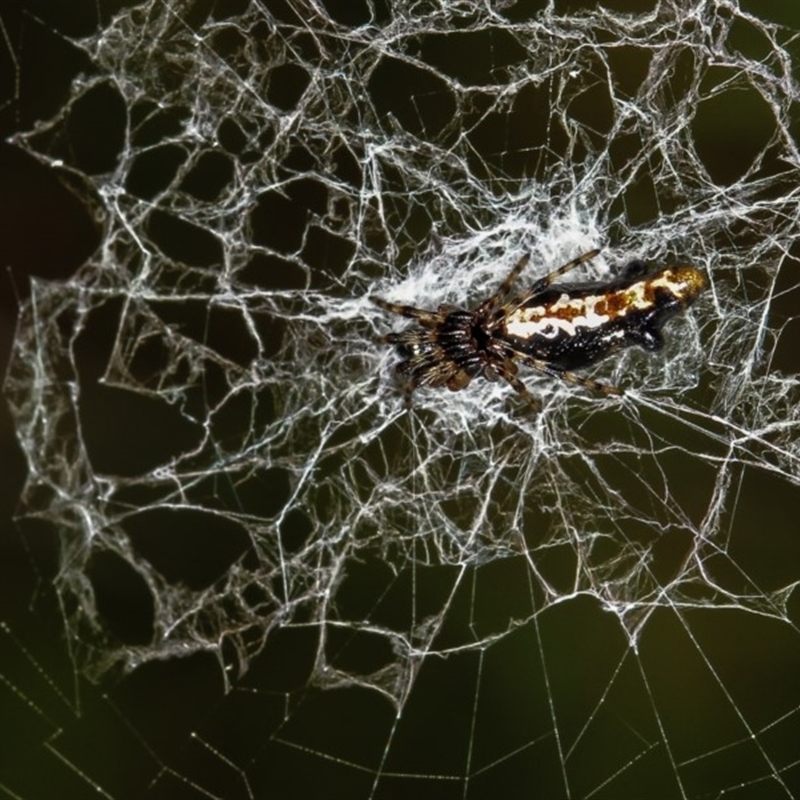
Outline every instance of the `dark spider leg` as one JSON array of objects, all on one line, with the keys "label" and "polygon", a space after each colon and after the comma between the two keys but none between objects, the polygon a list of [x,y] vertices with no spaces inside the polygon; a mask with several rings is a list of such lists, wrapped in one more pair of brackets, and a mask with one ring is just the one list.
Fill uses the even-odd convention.
[{"label": "dark spider leg", "polygon": [[412,407],[412,397],[414,390],[416,387],[413,381],[408,381],[403,385],[402,389],[403,397],[403,401],[404,407],[409,411]]},{"label": "dark spider leg", "polygon": [[414,371],[408,368],[408,362],[401,362],[395,369],[395,375],[401,385],[404,405],[406,409],[410,410],[412,406],[412,396],[419,383],[416,376],[408,373]]},{"label": "dark spider leg", "polygon": [[485,312],[491,312],[499,306],[501,301],[510,291],[520,274],[528,263],[530,259],[530,255],[524,255],[517,263],[498,288],[497,291],[480,306],[479,310]]},{"label": "dark spider leg", "polygon": [[531,406],[533,410],[538,412],[540,409],[540,405],[537,399],[530,393],[525,385],[517,375],[517,366],[509,360],[493,367],[497,375],[502,378]]},{"label": "dark spider leg", "polygon": [[526,355],[515,354],[516,360],[532,367],[538,371],[549,376],[571,384],[581,386],[589,390],[608,395],[620,396],[624,393],[622,389],[581,376],[571,371],[555,369],[544,361]]},{"label": "dark spider leg", "polygon": [[503,308],[503,312],[506,316],[511,313],[540,294],[560,277],[580,265],[592,259],[600,253],[600,249],[594,249],[583,254],[570,261],[534,282],[530,289],[524,294],[511,302]]},{"label": "dark spider leg", "polygon": [[434,327],[442,321],[442,316],[438,313],[410,306],[392,303],[377,297],[373,296],[369,298],[371,302],[383,309],[399,315],[419,321],[423,325],[429,327]]}]

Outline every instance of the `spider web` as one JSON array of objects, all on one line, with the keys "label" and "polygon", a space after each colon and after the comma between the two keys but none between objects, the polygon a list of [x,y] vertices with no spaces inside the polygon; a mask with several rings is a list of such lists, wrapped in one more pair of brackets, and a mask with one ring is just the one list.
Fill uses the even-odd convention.
[{"label": "spider web", "polygon": [[[135,742],[138,790],[103,762],[57,742],[52,748],[83,785],[113,796],[245,796],[335,794],[614,796],[800,797],[797,590],[800,568],[795,512],[800,480],[800,398],[797,355],[800,218],[797,33],[753,16],[733,2],[662,3],[635,15],[597,7],[572,13],[527,2],[205,3],[151,1],[126,8],[74,43],[94,65],[76,79],[59,113],[13,141],[60,174],[101,226],[102,242],[93,257],[65,283],[35,280],[21,313],[4,388],[28,470],[18,524],[51,531],[59,546],[54,581],[73,673],[111,687],[101,702]],[[542,406],[535,415],[505,384],[477,381],[461,392],[417,391],[409,413],[391,376],[396,357],[378,337],[407,325],[368,303],[370,294],[431,309],[444,302],[470,307],[488,297],[523,253],[532,254],[520,286],[595,246],[603,253],[574,278],[609,278],[631,259],[698,266],[710,286],[690,312],[668,324],[663,352],[629,351],[586,374],[625,389],[623,399],[607,399],[527,372],[522,377]],[[169,747],[136,699],[182,694],[179,669],[210,656],[217,672],[169,728]],[[36,706],[34,685],[7,673],[17,698]],[[103,164],[82,137],[100,142],[114,156]]]}]

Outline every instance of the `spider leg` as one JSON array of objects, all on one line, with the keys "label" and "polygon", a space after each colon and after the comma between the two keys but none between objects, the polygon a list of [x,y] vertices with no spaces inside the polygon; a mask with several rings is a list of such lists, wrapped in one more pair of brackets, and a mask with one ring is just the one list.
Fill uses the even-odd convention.
[{"label": "spider leg", "polygon": [[595,257],[600,253],[600,249],[594,249],[580,255],[536,281],[531,288],[530,294],[535,294],[540,292],[555,281],[559,277],[565,274],[578,266]]},{"label": "spider leg", "polygon": [[433,327],[437,325],[441,322],[442,318],[439,313],[406,305],[392,303],[377,297],[373,296],[369,298],[371,302],[383,309],[402,316],[416,320],[426,327]]},{"label": "spider leg", "polygon": [[578,266],[595,257],[600,253],[600,249],[594,249],[583,254],[552,271],[535,282],[526,293],[512,301],[503,309],[505,314],[509,314],[545,290],[560,277]]},{"label": "spider leg", "polygon": [[623,396],[623,390],[611,385],[596,381],[582,376],[569,370],[557,370],[543,360],[528,356],[515,354],[520,362],[530,366],[540,372],[556,379],[606,395]]},{"label": "spider leg", "polygon": [[490,312],[499,307],[503,298],[508,294],[522,271],[529,262],[530,256],[525,254],[516,264],[498,288],[496,292],[481,305],[480,310],[486,312]]},{"label": "spider leg", "polygon": [[536,398],[530,393],[525,385],[518,376],[518,367],[510,358],[506,360],[492,365],[492,371],[496,376],[504,379],[521,397],[525,399],[534,411],[539,411],[540,405]]}]

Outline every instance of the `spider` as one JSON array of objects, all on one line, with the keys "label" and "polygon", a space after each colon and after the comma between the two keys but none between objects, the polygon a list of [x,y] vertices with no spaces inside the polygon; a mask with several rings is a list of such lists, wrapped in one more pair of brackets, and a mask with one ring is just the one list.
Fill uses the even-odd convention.
[{"label": "spider", "polygon": [[374,296],[369,299],[384,310],[415,320],[419,325],[383,337],[383,342],[396,346],[401,358],[395,372],[403,385],[406,404],[410,405],[412,391],[419,387],[446,387],[454,392],[466,387],[478,376],[492,381],[503,379],[532,404],[533,400],[518,374],[521,363],[545,375],[607,395],[621,395],[623,390],[579,375],[574,371],[595,363],[628,346],[636,345],[653,352],[664,346],[660,328],[671,317],[687,308],[707,284],[703,273],[691,266],[669,267],[650,272],[642,261],[633,261],[624,268],[621,275],[606,282],[557,284],[556,279],[600,254],[596,248],[581,255],[534,282],[530,290],[509,299],[512,288],[530,259],[523,255],[493,295],[472,310],[444,304],[434,311],[398,304]]}]

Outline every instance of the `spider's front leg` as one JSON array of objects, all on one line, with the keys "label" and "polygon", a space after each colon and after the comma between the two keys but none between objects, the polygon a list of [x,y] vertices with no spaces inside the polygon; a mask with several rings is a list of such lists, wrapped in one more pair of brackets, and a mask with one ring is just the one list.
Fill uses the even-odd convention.
[{"label": "spider's front leg", "polygon": [[372,295],[369,299],[372,303],[383,309],[407,318],[416,320],[425,327],[434,327],[440,323],[442,319],[441,313],[406,305],[393,303]]},{"label": "spider's front leg", "polygon": [[560,277],[584,263],[595,257],[600,253],[600,249],[595,249],[582,254],[547,274],[534,282],[530,289],[522,295],[508,303],[503,309],[503,313],[507,315],[511,313],[540,294],[556,281]]},{"label": "spider's front leg", "polygon": [[496,292],[481,305],[477,312],[488,315],[501,305],[501,301],[507,296],[519,276],[525,267],[529,262],[530,256],[525,254],[517,263],[498,288]]},{"label": "spider's front leg", "polygon": [[[507,313],[512,310],[526,300],[540,293],[561,276],[601,253],[599,249],[593,249],[575,258],[536,281],[528,292],[523,295],[503,310]],[[487,313],[491,313],[501,306],[504,299],[510,292],[517,279],[529,262],[530,257],[526,254],[516,264],[494,294],[482,304],[480,310]]]}]

